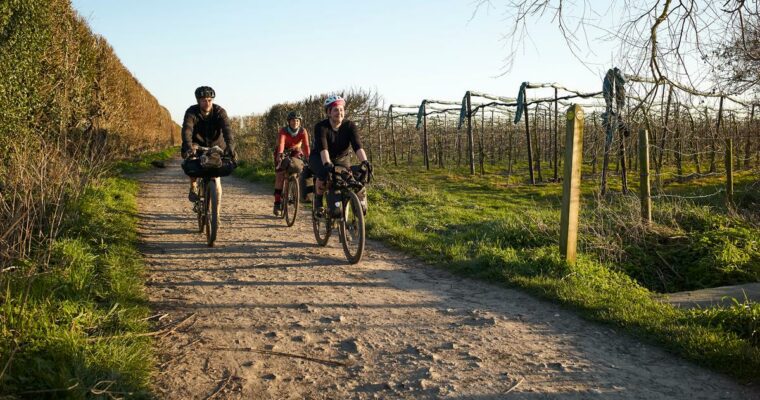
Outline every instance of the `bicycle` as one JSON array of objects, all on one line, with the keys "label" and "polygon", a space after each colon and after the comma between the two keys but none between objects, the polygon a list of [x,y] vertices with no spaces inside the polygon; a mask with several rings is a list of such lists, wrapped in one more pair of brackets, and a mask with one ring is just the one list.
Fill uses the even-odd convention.
[{"label": "bicycle", "polygon": [[292,156],[287,165],[288,171],[288,176],[284,186],[282,194],[283,202],[282,218],[284,219],[288,227],[292,227],[295,222],[300,203],[301,192],[300,179],[301,168],[295,167],[292,170],[290,166],[294,164]]},{"label": "bicycle", "polygon": [[[369,174],[358,166],[354,166],[350,170],[337,165],[328,175],[326,197],[330,205],[318,216],[318,210],[322,209],[322,205],[317,203],[316,196],[313,197],[312,217],[313,229],[318,246],[326,246],[332,233],[335,224],[337,223],[340,240],[345,255],[350,264],[355,264],[361,261],[366,241],[364,217],[367,211],[366,204],[366,192],[365,185],[361,183],[366,175],[369,182]],[[365,199],[364,205],[359,198],[359,194],[363,195]],[[361,179],[354,179],[354,175]]]},{"label": "bicycle", "polygon": [[[211,148],[198,146],[195,155],[184,161],[182,167],[186,174],[197,178],[196,193],[196,199],[193,206],[193,210],[196,214],[198,223],[199,233],[205,232],[208,247],[213,247],[218,234],[221,194],[221,182],[219,178],[230,174],[236,166],[229,158],[221,156],[222,150],[216,146]],[[205,161],[214,157],[215,153],[218,157],[219,163],[207,165]]]}]

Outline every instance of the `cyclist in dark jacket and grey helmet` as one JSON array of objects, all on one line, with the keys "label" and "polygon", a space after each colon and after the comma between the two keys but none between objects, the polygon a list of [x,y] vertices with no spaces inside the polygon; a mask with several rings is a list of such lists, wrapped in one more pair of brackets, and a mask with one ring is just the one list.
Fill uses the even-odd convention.
[{"label": "cyclist in dark jacket and grey helmet", "polygon": [[[189,107],[185,113],[182,128],[182,146],[181,151],[184,159],[193,155],[197,146],[209,147],[218,146],[224,150],[227,155],[231,156],[233,162],[237,162],[234,144],[234,140],[226,110],[213,102],[215,97],[215,91],[210,86],[200,86],[195,91],[197,104]],[[188,197],[190,201],[195,201],[197,196],[195,191],[196,179],[191,177],[191,186]]]}]

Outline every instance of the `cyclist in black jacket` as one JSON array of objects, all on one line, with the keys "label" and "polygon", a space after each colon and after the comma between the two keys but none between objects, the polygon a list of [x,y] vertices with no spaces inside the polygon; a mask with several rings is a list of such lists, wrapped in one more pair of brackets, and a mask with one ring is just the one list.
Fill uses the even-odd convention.
[{"label": "cyclist in black jacket", "polygon": [[[309,159],[309,167],[314,173],[317,179],[315,187],[315,197],[317,205],[322,204],[325,182],[328,174],[337,164],[350,169],[350,148],[354,151],[358,159],[367,170],[371,172],[371,166],[364,151],[356,124],[352,121],[345,119],[345,101],[341,96],[333,95],[325,100],[324,105],[328,118],[316,124],[313,132],[314,140]],[[316,213],[320,214],[325,210],[317,209]]]},{"label": "cyclist in black jacket", "polygon": [[[184,116],[182,128],[182,157],[187,158],[194,155],[196,145],[207,147],[218,146],[224,150],[227,155],[231,156],[233,162],[237,162],[234,144],[234,140],[226,110],[213,102],[215,97],[215,91],[209,86],[200,86],[195,91],[197,104],[189,107]],[[191,178],[191,186],[188,197],[191,202],[196,201],[196,178]]]}]

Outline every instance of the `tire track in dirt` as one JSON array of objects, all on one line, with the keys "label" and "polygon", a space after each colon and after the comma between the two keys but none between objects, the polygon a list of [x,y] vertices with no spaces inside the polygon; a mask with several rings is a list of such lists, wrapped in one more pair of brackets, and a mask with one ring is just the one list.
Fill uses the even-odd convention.
[{"label": "tire track in dirt", "polygon": [[343,398],[423,398],[482,399],[506,397],[520,399],[558,398],[563,399],[611,398],[622,399],[760,399],[758,391],[691,364],[664,351],[620,335],[606,327],[581,320],[572,313],[517,291],[457,277],[369,241],[363,262],[354,266],[347,265],[336,235],[324,249],[315,245],[308,214],[302,210],[294,228],[271,216],[271,187],[224,177],[221,225],[216,248],[207,248],[186,198],[187,180],[176,162],[142,177],[139,205],[142,247],[148,271],[147,288],[153,312],[169,314],[159,324],[166,325],[191,317],[156,340],[159,370],[153,385],[158,396],[169,399],[206,398],[334,399]]}]

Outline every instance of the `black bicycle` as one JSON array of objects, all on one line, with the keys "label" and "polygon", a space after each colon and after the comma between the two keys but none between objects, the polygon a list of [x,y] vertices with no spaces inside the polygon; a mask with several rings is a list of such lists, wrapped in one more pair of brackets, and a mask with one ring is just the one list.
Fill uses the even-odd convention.
[{"label": "black bicycle", "polygon": [[194,204],[194,210],[197,215],[198,224],[200,233],[205,232],[208,246],[213,247],[216,239],[219,225],[219,208],[221,188],[221,184],[215,177],[204,177],[198,179],[197,192],[197,199]]},{"label": "black bicycle", "polygon": [[[328,207],[318,204],[315,195],[313,199],[312,215],[313,229],[317,243],[321,246],[326,246],[332,233],[333,228],[337,224],[342,247],[349,263],[355,264],[361,261],[365,245],[366,237],[364,218],[366,214],[366,190],[361,167],[355,166],[349,169],[337,165],[328,175],[326,196],[328,203]],[[364,200],[360,200],[361,195]]]},{"label": "black bicycle", "polygon": [[196,193],[193,209],[197,216],[198,227],[201,234],[205,231],[208,246],[213,247],[218,234],[221,196],[221,182],[220,177],[229,175],[237,165],[229,157],[222,155],[222,150],[216,146],[212,148],[197,146],[196,155],[185,160],[182,165],[186,174],[197,178]]},{"label": "black bicycle", "polygon": [[[299,207],[301,194],[300,182],[300,168],[289,169],[287,178],[282,192],[283,204],[282,216],[285,220],[288,227],[292,226],[295,222]],[[292,159],[288,165],[293,165],[294,163]]]}]

